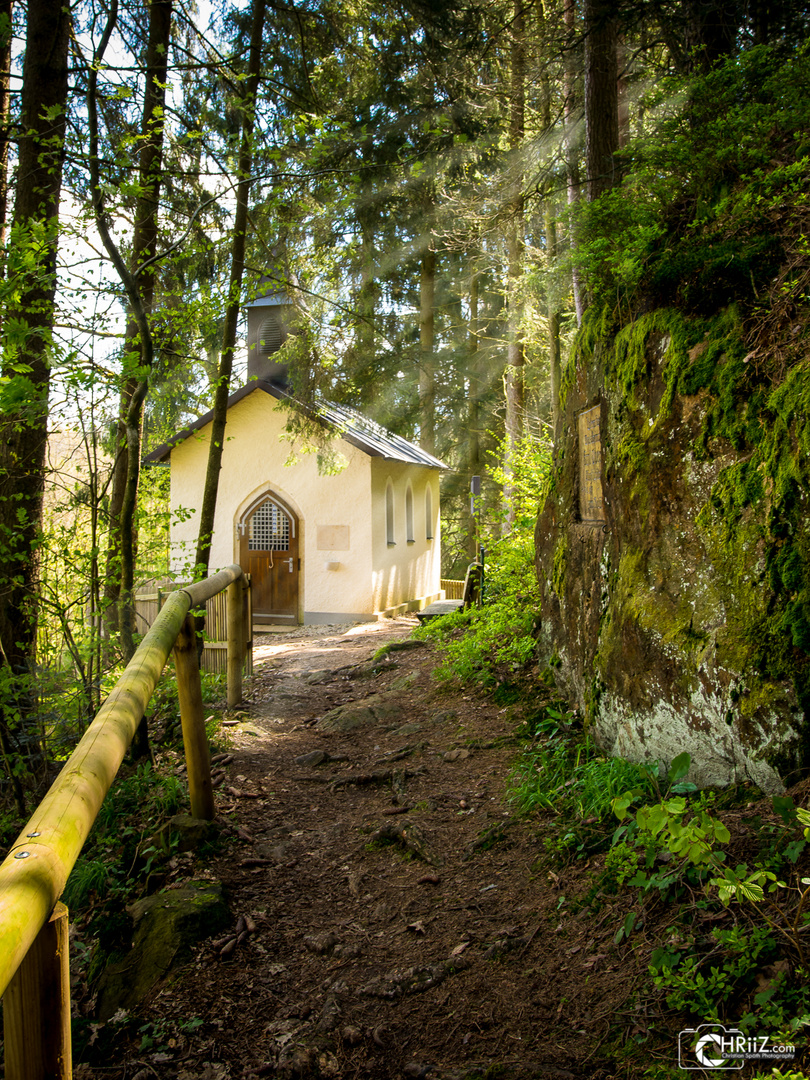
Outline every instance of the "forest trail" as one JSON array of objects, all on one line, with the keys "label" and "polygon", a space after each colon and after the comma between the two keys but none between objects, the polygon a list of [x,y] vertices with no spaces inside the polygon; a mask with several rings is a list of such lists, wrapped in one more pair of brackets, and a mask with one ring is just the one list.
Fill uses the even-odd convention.
[{"label": "forest trail", "polygon": [[231,760],[216,796],[219,821],[228,822],[222,851],[200,867],[179,866],[176,878],[210,876],[225,884],[233,920],[246,919],[247,930],[236,947],[204,942],[192,960],[139,1010],[144,1028],[164,1035],[158,1054],[130,1046],[120,1069],[76,1071],[82,1076],[207,1078],[266,1076],[301,1077],[434,1078],[503,1077],[602,1078],[615,1074],[593,1060],[620,1019],[640,961],[617,954],[611,909],[567,915],[569,898],[591,874],[586,863],[553,873],[536,865],[543,848],[538,823],[514,818],[505,799],[506,779],[519,748],[519,714],[474,693],[442,690],[430,676],[436,660],[430,647],[412,642],[373,662],[379,647],[407,641],[415,618],[348,628],[314,628],[257,638],[255,673],[247,685],[245,706],[229,732]]}]

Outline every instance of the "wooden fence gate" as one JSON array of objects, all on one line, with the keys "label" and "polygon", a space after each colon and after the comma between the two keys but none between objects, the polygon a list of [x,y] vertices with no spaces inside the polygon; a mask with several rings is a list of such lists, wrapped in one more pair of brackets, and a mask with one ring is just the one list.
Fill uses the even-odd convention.
[{"label": "wooden fence gate", "polygon": [[[211,673],[227,674],[227,591],[222,591],[206,601],[205,638],[200,670]],[[148,591],[136,591],[134,601],[136,616],[136,632],[143,635],[150,629],[167,598],[174,591],[189,587],[181,583],[168,583]],[[249,575],[243,575],[247,588],[243,628],[245,675],[251,675],[253,671],[252,640],[252,598]]]}]

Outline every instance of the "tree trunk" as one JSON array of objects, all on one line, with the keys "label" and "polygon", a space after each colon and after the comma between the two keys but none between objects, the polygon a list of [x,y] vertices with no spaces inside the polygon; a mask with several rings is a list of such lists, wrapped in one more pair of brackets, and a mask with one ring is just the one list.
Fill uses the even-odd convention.
[{"label": "tree trunk", "polygon": [[3,262],[0,266],[0,274],[3,273],[7,235],[8,201],[8,156],[10,140],[9,120],[10,106],[9,81],[11,62],[11,48],[12,40],[11,23],[13,8],[13,0],[0,0],[0,246]]},{"label": "tree trunk", "polygon": [[[480,421],[482,386],[480,367],[479,277],[477,269],[473,267],[470,277],[468,338],[469,369],[468,388],[468,409],[467,470],[469,478],[475,475],[480,475],[481,462]],[[467,554],[471,560],[476,557],[479,542],[476,519],[471,514],[467,537]]]},{"label": "tree trunk", "polygon": [[[734,0],[724,0],[718,3],[708,3],[704,0],[687,0],[685,7],[687,24],[686,29],[685,53],[687,60],[688,70],[705,74],[732,52],[739,29],[741,14],[740,5]],[[762,31],[763,20],[761,14],[754,25],[757,38]]]},{"label": "tree trunk", "polygon": [[[4,326],[3,375],[14,381],[25,401],[12,412],[5,412],[0,423],[0,552],[3,556],[0,583],[0,661],[9,684],[2,701],[3,715],[0,733],[4,755],[17,748],[12,719],[29,704],[27,679],[34,653],[37,615],[36,586],[47,433],[59,205],[68,86],[69,8],[42,0],[30,0],[28,7],[16,192],[10,253],[16,263],[6,269],[16,277],[20,298],[18,309],[9,313]],[[31,753],[38,761],[40,754],[36,738],[27,730]],[[30,265],[23,255],[27,250],[32,256]],[[15,785],[19,802],[19,780]]]},{"label": "tree trunk", "polygon": [[377,217],[373,206],[374,188],[370,178],[372,171],[374,151],[372,140],[365,140],[362,147],[363,167],[358,178],[357,206],[355,215],[360,234],[359,271],[359,285],[357,295],[357,311],[358,317],[355,328],[356,365],[364,395],[369,404],[375,395],[374,362],[376,351],[375,319],[379,292],[376,282],[376,260],[375,244]]},{"label": "tree trunk", "polygon": [[588,201],[593,201],[615,184],[618,180],[615,154],[619,146],[618,99],[617,29],[613,14],[615,8],[612,0],[585,0],[585,127],[586,149],[586,185]]},{"label": "tree trunk", "polygon": [[141,377],[126,375],[127,369],[151,367],[152,357],[144,348],[139,319],[151,317],[154,300],[156,266],[155,261],[159,223],[159,200],[162,175],[163,118],[172,17],[172,0],[152,0],[149,6],[149,25],[146,59],[146,78],[142,116],[139,170],[140,194],[136,203],[130,270],[138,292],[140,312],[130,303],[124,347],[124,383],[121,394],[117,432],[117,452],[112,479],[105,590],[105,601],[114,609],[118,604],[118,616],[111,620],[119,628],[125,662],[134,654],[134,614],[132,600],[136,544],[134,521],[140,465],[142,405],[149,387]]},{"label": "tree trunk", "polygon": [[629,58],[629,52],[624,37],[619,37],[617,44],[617,66],[618,70],[617,83],[617,108],[618,144],[620,148],[625,148],[629,144],[631,132],[630,113],[629,85],[627,65]]},{"label": "tree trunk", "polygon": [[260,78],[262,45],[266,0],[254,0],[247,77],[242,105],[242,112],[237,194],[228,300],[223,335],[223,343],[215,397],[204,491],[201,508],[195,564],[195,579],[201,579],[208,573],[227,416],[227,409],[244,268],[249,195],[250,195],[256,96]]},{"label": "tree trunk", "polygon": [[[574,52],[574,44],[576,32],[576,0],[565,0],[564,15],[567,42],[565,55],[563,76],[564,114],[563,138],[567,180],[567,200],[570,211],[574,208],[580,197],[580,176],[578,143],[577,134],[576,69],[576,58]],[[578,267],[575,263],[572,267],[572,286],[577,323],[581,325],[584,309],[584,292]],[[577,238],[572,224],[570,243],[572,248],[576,248]]]},{"label": "tree trunk", "polygon": [[504,489],[504,500],[506,512],[505,526],[507,532],[514,523],[514,457],[524,429],[524,371],[525,359],[522,332],[523,307],[521,294],[524,241],[524,212],[522,152],[525,123],[525,14],[522,0],[516,0],[512,27],[509,142],[511,155],[512,181],[510,213],[507,228],[507,360],[505,372],[505,450],[504,471],[507,478]]}]

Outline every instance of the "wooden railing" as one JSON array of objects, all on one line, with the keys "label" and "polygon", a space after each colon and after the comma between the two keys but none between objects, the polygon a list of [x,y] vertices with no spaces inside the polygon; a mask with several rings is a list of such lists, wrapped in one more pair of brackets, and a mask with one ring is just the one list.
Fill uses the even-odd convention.
[{"label": "wooden railing", "polygon": [[440,585],[441,589],[445,591],[445,598],[448,600],[458,600],[463,599],[465,580],[447,579],[441,579]]},{"label": "wooden railing", "polygon": [[[225,675],[227,668],[227,610],[226,593],[222,592],[209,598],[205,606],[205,631],[202,654],[200,658],[201,671]],[[136,630],[143,635],[153,624],[167,597],[175,590],[187,587],[186,583],[179,582],[153,587],[152,591],[136,591],[133,599],[136,617]],[[244,606],[245,640],[244,675],[252,675],[252,610],[250,600],[250,588],[246,592],[247,602]],[[249,575],[245,575],[244,580],[249,582]]]},{"label": "wooden railing", "polygon": [[174,653],[192,816],[211,820],[214,816],[214,803],[204,719],[194,620],[189,610],[205,603],[208,598],[228,588],[228,705],[240,703],[243,655],[243,578],[240,566],[234,565],[204,581],[170,594],[127,668],[0,866],[0,993],[3,997],[6,1080],[71,1080],[71,1056],[67,908],[57,902],[139,724],[172,649]]}]

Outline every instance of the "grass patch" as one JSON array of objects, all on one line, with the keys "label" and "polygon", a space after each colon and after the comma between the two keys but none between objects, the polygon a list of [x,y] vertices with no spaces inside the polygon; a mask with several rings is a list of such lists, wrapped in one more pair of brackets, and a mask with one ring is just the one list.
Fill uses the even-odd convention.
[{"label": "grass patch", "polygon": [[560,816],[574,815],[581,819],[595,818],[600,821],[611,819],[611,801],[626,790],[646,782],[643,767],[619,758],[607,758],[588,736],[573,746],[562,740],[553,740],[524,752],[510,777],[510,799],[522,815],[537,810],[548,810]]},{"label": "grass patch", "polygon": [[473,608],[433,619],[413,631],[413,638],[434,644],[441,661],[434,673],[436,680],[450,686],[471,685],[492,690],[504,690],[519,682],[536,659],[535,622],[540,600],[534,564],[533,535],[529,532],[519,532],[494,542],[488,554],[484,605],[480,608]]},{"label": "grass patch", "polygon": [[548,848],[559,855],[570,854],[583,855],[609,846],[615,823],[612,806],[613,800],[631,788],[653,793],[654,789],[648,771],[643,767],[620,758],[606,757],[588,735],[582,736],[577,730],[572,716],[558,708],[548,707],[542,713],[524,722],[522,732],[532,735],[535,741],[521,753],[508,779],[507,798],[520,816],[540,812],[554,814],[563,826],[545,841]]}]

